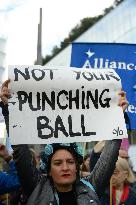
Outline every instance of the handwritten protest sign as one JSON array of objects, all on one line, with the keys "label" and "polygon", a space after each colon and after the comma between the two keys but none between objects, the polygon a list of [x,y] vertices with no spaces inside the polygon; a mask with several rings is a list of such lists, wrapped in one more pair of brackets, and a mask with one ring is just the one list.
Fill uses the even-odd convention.
[{"label": "handwritten protest sign", "polygon": [[127,136],[122,109],[118,106],[119,98],[118,94],[121,89],[121,84],[120,79],[116,72],[110,69],[104,70],[98,69],[85,69],[67,68],[63,69],[58,67],[51,68],[39,66],[9,66],[9,77],[11,80],[10,87],[12,95],[9,101],[9,130],[12,144],[43,144],[57,142],[80,142],[95,141],[105,139],[123,138]]}]

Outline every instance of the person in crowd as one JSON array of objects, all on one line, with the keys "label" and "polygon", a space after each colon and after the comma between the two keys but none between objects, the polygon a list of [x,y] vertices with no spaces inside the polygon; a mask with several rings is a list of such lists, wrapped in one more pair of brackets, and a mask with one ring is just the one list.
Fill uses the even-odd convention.
[{"label": "person in crowd", "polygon": [[16,172],[14,161],[13,162],[12,157],[13,156],[9,155],[8,151],[4,145],[0,144],[0,157],[6,161],[9,165],[9,171],[8,173],[1,171],[0,172],[0,195],[11,192],[12,191],[16,190],[20,187],[20,183],[18,178],[17,171]]},{"label": "person in crowd", "polygon": [[[15,191],[10,194],[10,205],[26,205],[27,201],[27,198],[24,192],[23,191],[22,187],[19,187],[21,188]],[[35,165],[37,169],[39,169],[39,165],[40,157],[38,153],[32,148],[29,148],[30,152],[33,162]]]},{"label": "person in crowd", "polygon": [[[107,185],[107,183],[110,179],[115,167],[121,142],[121,139],[107,141],[100,157],[90,176],[84,179],[80,179],[79,174],[79,168],[83,158],[82,153],[77,143],[58,143],[54,144],[46,145],[42,156],[42,167],[47,170],[47,176],[41,177],[37,171],[36,167],[34,163],[27,145],[14,145],[13,147],[14,151],[13,155],[20,180],[23,188],[25,192],[28,197],[27,205],[46,205],[50,204],[59,205],[87,205],[91,204],[96,205],[100,205],[100,201],[99,199],[101,195],[104,191]],[[4,104],[6,104],[8,100],[7,97],[9,96],[8,85],[8,81],[3,84],[1,94],[1,98]],[[126,98],[120,98],[119,105],[125,110],[128,105]],[[121,90],[120,95],[125,97],[125,93]],[[7,106],[3,106],[3,110],[7,108]],[[4,112],[7,113],[7,111]]]},{"label": "person in crowd", "polygon": [[[128,154],[128,150],[124,149],[121,147],[119,151],[119,155],[122,159],[123,158],[127,160],[132,171],[135,176],[136,176],[136,174],[133,168],[133,165],[131,160]],[[135,182],[130,185],[133,186],[133,187],[136,191],[136,180]]]},{"label": "person in crowd", "polygon": [[136,203],[136,193],[132,188],[131,184],[133,184],[136,180],[136,179],[131,169],[127,160],[120,157],[119,157],[117,162],[116,163],[116,167],[113,174],[111,179],[112,185],[112,197],[113,205],[122,205],[120,204],[129,205],[135,205]]},{"label": "person in crowd", "polygon": [[136,180],[136,179],[131,169],[127,160],[120,157],[119,157],[116,163],[116,167],[113,174],[111,178],[110,187],[110,188],[105,191],[100,200],[102,205],[110,205],[108,204],[117,205],[135,205],[136,203],[136,191],[133,187],[133,184]]},{"label": "person in crowd", "polygon": [[[112,176],[111,181],[111,183],[112,191],[110,196],[110,185],[107,186],[107,188],[104,193],[101,197],[101,204],[104,205],[108,205],[110,204],[110,200],[112,201],[112,205],[132,205],[136,204],[136,191],[134,187],[136,182],[136,179],[129,163],[128,158],[129,160],[128,154],[126,150],[122,150],[122,147],[119,151],[119,155],[118,160],[116,164],[116,167]],[[99,158],[105,145],[105,141],[99,141],[94,147],[92,152],[90,168],[92,171]]]},{"label": "person in crowd", "polygon": [[124,149],[125,148],[120,147],[119,153],[119,157],[120,157],[127,160],[129,164],[129,165],[131,168],[133,172],[133,166],[130,158],[128,154],[128,150]]},{"label": "person in crowd", "polygon": [[39,169],[40,159],[40,154],[36,152],[33,148],[30,148],[31,156],[32,154],[33,161],[35,161],[35,165],[37,168],[38,169]]},{"label": "person in crowd", "polygon": [[128,160],[129,158],[128,153],[129,152],[121,147],[119,151],[119,155],[120,157],[125,159]]},{"label": "person in crowd", "polygon": [[85,155],[83,159],[83,162],[81,168],[81,177],[86,177],[90,175],[90,169],[89,165],[90,161],[90,154],[89,153]]}]

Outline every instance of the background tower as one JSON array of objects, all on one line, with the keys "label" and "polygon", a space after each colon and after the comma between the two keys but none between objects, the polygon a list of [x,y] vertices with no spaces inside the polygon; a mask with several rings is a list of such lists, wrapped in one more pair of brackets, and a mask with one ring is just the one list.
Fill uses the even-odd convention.
[{"label": "background tower", "polygon": [[42,65],[42,8],[40,8],[40,21],[38,25],[38,32],[37,47],[37,56],[36,65]]}]

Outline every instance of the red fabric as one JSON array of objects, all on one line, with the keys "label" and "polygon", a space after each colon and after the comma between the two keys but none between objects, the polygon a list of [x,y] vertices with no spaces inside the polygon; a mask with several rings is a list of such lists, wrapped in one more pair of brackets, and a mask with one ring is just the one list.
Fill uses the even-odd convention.
[{"label": "red fabric", "polygon": [[[123,194],[122,192],[120,203],[124,203],[127,199],[129,194],[129,186],[127,185],[125,185],[123,189]],[[114,186],[112,189],[113,200],[113,204],[116,205],[116,190]]]}]

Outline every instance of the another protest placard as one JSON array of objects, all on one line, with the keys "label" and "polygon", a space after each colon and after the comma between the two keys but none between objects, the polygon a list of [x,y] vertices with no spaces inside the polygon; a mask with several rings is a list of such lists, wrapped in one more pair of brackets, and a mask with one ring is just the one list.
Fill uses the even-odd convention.
[{"label": "another protest placard", "polygon": [[122,110],[118,105],[119,99],[120,96],[118,94],[121,89],[121,82],[119,77],[114,70],[89,69],[65,68],[56,67],[52,68],[37,66],[9,66],[9,77],[11,80],[10,87],[12,96],[9,101],[9,131],[12,144],[43,144],[57,142],[83,142],[96,141],[104,139],[111,139],[127,137],[127,134],[125,126],[124,117]]}]

